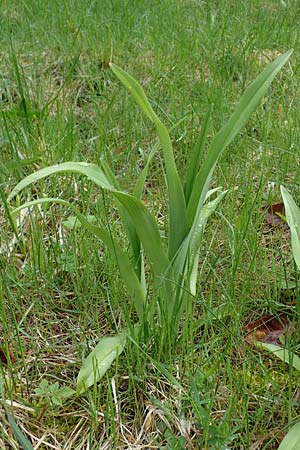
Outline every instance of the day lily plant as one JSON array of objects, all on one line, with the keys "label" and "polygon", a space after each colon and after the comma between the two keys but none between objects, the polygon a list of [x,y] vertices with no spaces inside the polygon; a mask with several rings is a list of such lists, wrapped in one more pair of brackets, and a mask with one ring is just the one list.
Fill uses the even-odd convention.
[{"label": "day lily plant", "polygon": [[58,203],[68,208],[88,231],[98,237],[106,247],[114,261],[127,290],[136,313],[136,323],[132,323],[131,331],[124,330],[114,337],[103,337],[91,353],[83,363],[78,376],[77,393],[80,394],[102,377],[114,360],[123,350],[130,333],[135,333],[134,338],[140,337],[142,329],[159,330],[162,342],[175,343],[183,314],[192,304],[197,291],[198,266],[203,232],[208,219],[225,194],[220,188],[210,189],[211,178],[221,153],[229,145],[244,126],[262,98],[266,94],[273,79],[290,57],[292,51],[288,51],[269,64],[261,74],[251,83],[242,96],[228,121],[206,147],[206,141],[210,120],[210,113],[203,124],[199,138],[190,154],[186,173],[182,181],[176,166],[169,132],[153,109],[140,84],[130,75],[115,64],[110,64],[110,68],[131,94],[140,108],[156,128],[164,163],[168,213],[166,217],[167,223],[167,239],[163,238],[154,213],[148,209],[142,200],[144,187],[151,161],[158,147],[154,146],[132,192],[128,193],[121,189],[117,180],[106,162],[102,161],[99,166],[85,162],[67,162],[42,169],[26,177],[13,190],[8,198],[9,202],[26,187],[50,175],[72,173],[83,175],[113,197],[129,243],[129,250],[125,251],[116,238],[107,229],[92,222],[69,201],[58,198],[40,198],[25,204],[15,209],[14,213],[40,203]]}]

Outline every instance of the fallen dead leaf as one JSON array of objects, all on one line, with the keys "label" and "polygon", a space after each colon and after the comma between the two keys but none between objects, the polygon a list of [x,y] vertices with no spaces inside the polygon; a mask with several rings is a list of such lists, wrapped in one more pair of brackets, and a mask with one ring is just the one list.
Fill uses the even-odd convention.
[{"label": "fallen dead leaf", "polygon": [[267,222],[271,227],[278,225],[285,224],[286,226],[286,222],[282,219],[282,217],[285,213],[284,204],[283,202],[279,202],[266,207],[265,208],[267,211]]},{"label": "fallen dead leaf", "polygon": [[0,346],[0,360],[3,365],[8,365],[9,361],[12,364],[14,364],[16,360],[16,358],[12,350],[10,349],[7,350],[4,346]]},{"label": "fallen dead leaf", "polygon": [[254,341],[259,341],[271,344],[281,345],[280,337],[284,335],[289,328],[290,323],[287,315],[282,313],[279,317],[275,317],[266,315],[259,319],[249,324],[245,327],[246,334],[245,338],[246,342],[251,343]]}]

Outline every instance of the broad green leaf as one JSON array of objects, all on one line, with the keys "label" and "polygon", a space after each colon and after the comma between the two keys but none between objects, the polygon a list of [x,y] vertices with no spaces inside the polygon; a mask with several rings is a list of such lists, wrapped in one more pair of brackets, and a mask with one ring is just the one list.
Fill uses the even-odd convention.
[{"label": "broad green leaf", "polygon": [[122,204],[130,215],[130,217],[135,226],[137,232],[145,250],[145,252],[152,266],[155,275],[164,278],[168,273],[170,269],[170,263],[162,247],[162,245],[159,230],[156,224],[155,220],[141,201],[134,197],[119,191],[113,193]]},{"label": "broad green leaf", "polygon": [[68,398],[72,396],[76,393],[75,390],[66,386],[59,388],[59,394],[60,398]]},{"label": "broad green leaf", "polygon": [[146,295],[137,277],[130,260],[126,253],[122,250],[116,241],[112,237],[110,233],[105,229],[95,225],[87,221],[85,216],[72,204],[64,200],[56,198],[41,198],[22,205],[14,210],[13,213],[15,213],[22,209],[26,208],[45,202],[58,203],[72,210],[82,225],[91,233],[98,237],[107,247],[113,259],[115,260],[120,272],[120,274],[124,281],[127,287],[139,318],[141,321],[144,315],[144,308],[146,300]]},{"label": "broad green leaf", "polygon": [[113,362],[123,351],[126,341],[126,335],[124,332],[114,337],[105,337],[101,339],[94,349],[83,362],[79,374],[78,374],[76,391],[78,395],[83,393],[91,386],[100,380],[110,367]]},{"label": "broad green leaf", "polygon": [[267,92],[270,85],[277,74],[290,57],[292,50],[281,55],[268,65],[265,69],[250,85],[246,90],[240,99],[235,110],[227,122],[214,138],[209,148],[207,157],[196,178],[188,205],[187,218],[189,228],[193,225],[196,216],[199,216],[213,172],[219,157],[222,152],[232,141],[245,125],[263,97]]},{"label": "broad green leaf", "polygon": [[288,192],[282,185],[281,188],[281,192],[285,208],[286,218],[291,231],[291,239],[293,256],[299,270],[300,268],[300,211],[291,195]]},{"label": "broad green leaf", "polygon": [[168,131],[153,110],[140,84],[130,75],[122,69],[114,64],[109,64],[112,70],[133,96],[135,100],[142,110],[155,125],[162,148],[164,156],[169,203],[168,202],[169,212],[169,231],[168,235],[169,243],[169,250],[168,255],[170,260],[172,260],[182,243],[186,234],[186,204],[182,184],[176,166],[172,149],[172,145]]},{"label": "broad green leaf", "polygon": [[278,446],[278,450],[300,450],[300,422],[297,422],[288,432],[287,434],[282,441],[279,447]]},{"label": "broad green leaf", "polygon": [[300,358],[292,352],[285,348],[283,348],[274,344],[271,344],[259,341],[254,341],[255,346],[265,349],[269,351],[275,356],[277,357],[284,362],[288,364],[292,364],[292,365],[296,370],[300,371]]},{"label": "broad green leaf", "polygon": [[110,63],[110,67],[113,72],[130,92],[141,109],[153,123],[157,122],[159,119],[153,110],[145,93],[141,85],[129,74],[120,67],[115,64]]},{"label": "broad green leaf", "polygon": [[3,385],[1,375],[0,378],[0,392],[1,398],[0,403],[2,403],[2,405],[5,411],[7,418],[7,419],[16,438],[21,446],[23,450],[33,450],[33,447],[26,437],[20,429],[15,421],[14,417],[13,416],[9,411],[8,407],[7,407],[4,395]]},{"label": "broad green leaf", "polygon": [[50,175],[61,173],[76,173],[81,174],[86,176],[97,185],[102,188],[112,191],[114,188],[109,182],[103,172],[97,165],[83,162],[67,162],[60,164],[58,164],[41,169],[26,177],[22,180],[17,185],[12,191],[8,197],[8,201],[9,201],[18,194],[21,190],[30,185]]},{"label": "broad green leaf", "polygon": [[[62,222],[62,224],[65,228],[70,229],[76,229],[80,228],[82,224],[80,222],[76,216],[69,216],[67,219]],[[89,215],[85,216],[86,220],[90,223],[95,223],[97,219],[96,218],[94,215]]]},{"label": "broad green leaf", "polygon": [[130,216],[143,247],[151,265],[154,276],[154,283],[157,290],[161,292],[162,298],[166,299],[163,306],[167,309],[163,312],[166,316],[166,320],[171,320],[172,305],[175,291],[175,284],[173,268],[162,246],[159,230],[157,226],[154,218],[140,200],[127,194],[118,191],[113,194],[122,204]]},{"label": "broad green leaf", "polygon": [[292,50],[280,56],[267,67],[246,90],[239,102],[234,112],[225,125],[217,134],[210,145],[207,156],[195,179],[194,184],[187,208],[188,219],[188,226],[189,232],[175,256],[173,261],[176,283],[177,281],[177,275],[181,273],[186,264],[187,256],[193,240],[197,233],[197,228],[201,217],[201,213],[208,191],[211,178],[218,159],[223,150],[232,140],[238,133],[246,123],[255,109],[281,67],[286,63],[292,52]]}]

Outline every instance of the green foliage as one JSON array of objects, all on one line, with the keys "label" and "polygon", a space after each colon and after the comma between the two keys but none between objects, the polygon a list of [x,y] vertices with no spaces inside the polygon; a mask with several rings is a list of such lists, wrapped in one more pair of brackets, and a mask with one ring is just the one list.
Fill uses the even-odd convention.
[{"label": "green foliage", "polygon": [[[63,226],[68,229],[77,229],[81,227],[81,223],[80,222],[77,218],[76,216],[69,216],[68,219],[62,222]],[[87,221],[91,223],[95,223],[97,220],[95,216],[93,215],[87,215],[86,218]]]},{"label": "green foliage", "polygon": [[291,231],[291,239],[293,256],[298,269],[300,269],[300,211],[291,195],[288,192],[282,185],[281,187],[281,192],[283,200],[285,207],[286,219]]},{"label": "green foliage", "polygon": [[[99,187],[113,196],[130,245],[130,253],[125,252],[111,232],[100,226],[96,225],[69,202],[56,198],[37,199],[15,209],[15,213],[21,209],[40,203],[59,203],[69,208],[85,228],[100,239],[106,246],[117,267],[130,295],[140,323],[159,335],[161,342],[175,344],[180,321],[183,313],[192,302],[196,291],[198,272],[198,263],[203,234],[207,221],[225,194],[220,188],[209,190],[210,181],[221,153],[233,140],[245,125],[261,99],[266,94],[273,79],[292,54],[290,50],[270,63],[266,68],[245,91],[228,121],[215,136],[208,147],[207,157],[203,153],[210,119],[208,114],[199,139],[192,151],[184,183],[182,183],[176,166],[169,133],[152,108],[140,84],[130,75],[114,64],[109,65],[113,72],[123,83],[147,117],[154,123],[162,150],[165,169],[166,186],[168,197],[168,228],[167,245],[162,238],[160,227],[153,212],[148,209],[141,199],[144,183],[156,148],[150,154],[147,162],[137,181],[132,194],[122,191],[117,180],[106,162],[102,161],[99,166],[83,162],[68,162],[41,169],[23,179],[13,190],[9,196],[9,202],[24,188],[50,175],[62,173],[75,173],[83,175]],[[77,392],[81,393],[101,377],[124,347],[126,337],[122,334],[113,338],[104,338],[83,363],[78,380]],[[149,264],[153,284],[149,284],[145,272],[144,259]]]},{"label": "green foliage", "polygon": [[60,407],[63,405],[63,401],[68,398],[74,395],[75,391],[67,386],[63,387],[60,387],[58,382],[51,384],[46,380],[42,380],[39,385],[35,390],[36,395],[40,398],[39,404],[55,407]]},{"label": "green foliage", "polygon": [[278,446],[278,450],[299,450],[300,446],[300,422],[297,422],[289,431],[282,441],[279,447]]},{"label": "green foliage", "polygon": [[284,362],[288,364],[291,364],[296,370],[300,371],[300,358],[292,352],[285,348],[283,348],[277,345],[263,342],[257,342],[256,340],[255,344],[258,348],[262,348],[267,350],[269,351],[275,356]]},{"label": "green foliage", "polygon": [[126,341],[126,336],[124,332],[115,337],[108,337],[102,338],[91,353],[89,354],[79,372],[77,382],[77,394],[81,394],[84,392],[97,381],[101,379],[116,358],[120,355],[124,348]]}]

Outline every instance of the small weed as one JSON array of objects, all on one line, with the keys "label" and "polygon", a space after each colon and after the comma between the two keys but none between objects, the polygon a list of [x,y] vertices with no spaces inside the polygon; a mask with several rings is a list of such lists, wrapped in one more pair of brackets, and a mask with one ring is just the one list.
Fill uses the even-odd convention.
[{"label": "small weed", "polygon": [[39,387],[35,389],[35,393],[39,398],[38,406],[56,407],[61,407],[66,399],[73,396],[75,394],[74,390],[66,386],[64,387],[60,387],[58,382],[51,384],[45,379],[40,382]]}]

